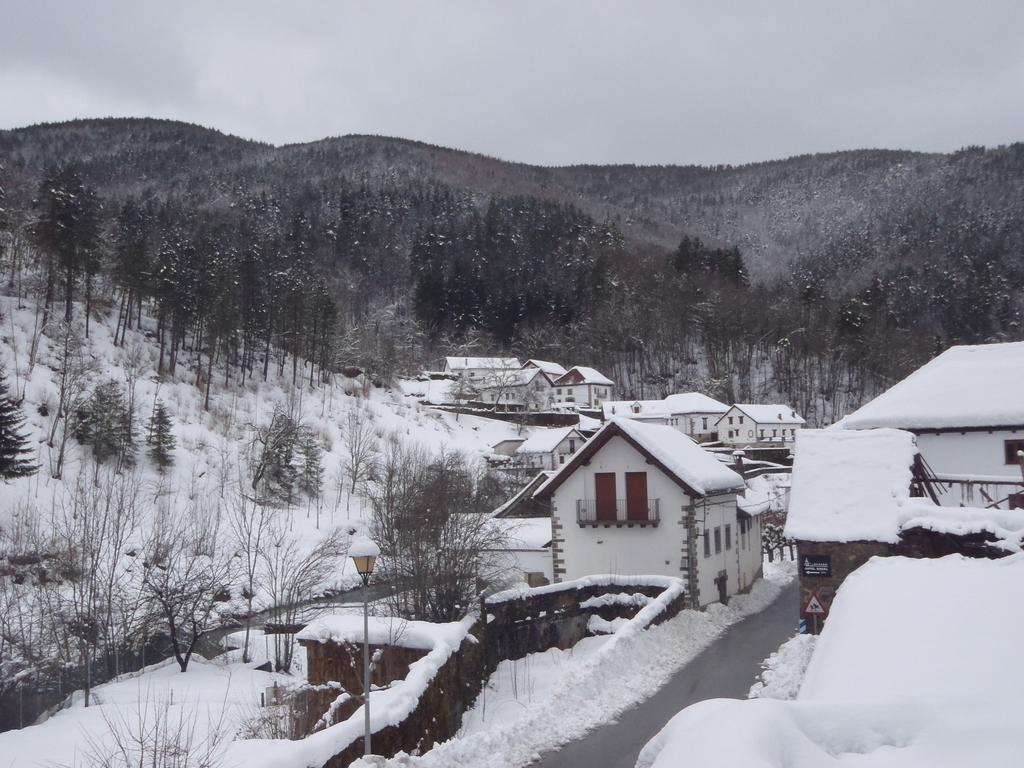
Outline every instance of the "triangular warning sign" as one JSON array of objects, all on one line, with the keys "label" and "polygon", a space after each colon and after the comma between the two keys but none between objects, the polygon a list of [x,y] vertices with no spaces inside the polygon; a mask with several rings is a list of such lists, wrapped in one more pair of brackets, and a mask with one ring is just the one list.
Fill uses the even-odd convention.
[{"label": "triangular warning sign", "polygon": [[812,592],[810,597],[804,610],[804,613],[811,614],[824,615],[826,611],[816,593]]}]

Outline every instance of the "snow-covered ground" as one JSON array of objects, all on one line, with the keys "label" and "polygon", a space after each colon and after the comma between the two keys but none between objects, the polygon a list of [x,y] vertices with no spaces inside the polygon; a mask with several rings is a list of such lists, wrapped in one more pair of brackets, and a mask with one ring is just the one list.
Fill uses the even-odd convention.
[{"label": "snow-covered ground", "polygon": [[[542,753],[579,738],[593,728],[613,721],[621,712],[654,694],[682,667],[716,639],[730,625],[770,604],[796,573],[792,562],[767,564],[765,578],[757,583],[750,594],[733,597],[728,607],[716,604],[701,612],[686,610],[664,623],[615,642],[613,636],[587,639],[569,651],[551,650],[500,665],[472,710],[467,713],[462,734],[420,756],[401,755],[383,762],[357,761],[352,768],[419,766],[426,768],[517,768],[528,765]],[[610,658],[604,651],[615,643],[614,653]]]},{"label": "snow-covered ground", "polygon": [[[1024,554],[998,560],[970,559],[955,555],[939,559],[875,558],[848,578],[838,592],[822,635],[815,641],[791,640],[768,665],[758,699],[747,701],[720,699],[706,701],[683,710],[650,742],[641,755],[637,768],[675,768],[686,765],[731,765],[757,768],[816,768],[825,765],[920,768],[979,765],[988,768],[1014,768],[1022,764],[1020,734],[1024,724],[1024,700],[1021,696],[1020,641],[1024,626]],[[795,700],[791,700],[797,676],[802,677]],[[811,661],[802,672],[808,650]]]}]

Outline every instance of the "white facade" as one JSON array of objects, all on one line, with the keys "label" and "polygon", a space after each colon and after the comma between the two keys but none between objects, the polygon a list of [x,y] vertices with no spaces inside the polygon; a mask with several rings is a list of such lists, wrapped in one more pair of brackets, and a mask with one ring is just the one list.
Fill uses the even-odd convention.
[{"label": "white facade", "polygon": [[508,407],[530,410],[545,410],[550,407],[552,400],[552,389],[550,380],[543,372],[535,368],[510,371],[491,372],[478,382],[479,399],[486,404],[493,405],[497,408]]},{"label": "white facade", "polygon": [[726,445],[736,446],[767,445],[791,446],[795,443],[796,434],[804,425],[804,420],[793,412],[790,407],[781,405],[775,406],[759,405],[755,407],[734,405],[724,414],[720,416],[717,422],[717,439]]},{"label": "white facade", "polygon": [[444,372],[463,376],[469,381],[475,383],[484,378],[497,372],[513,371],[520,368],[520,362],[517,358],[483,357],[464,357],[450,356],[445,358]]},{"label": "white facade", "polygon": [[1024,449],[1024,428],[1015,430],[919,432],[916,437],[919,452],[938,481],[939,501],[944,506],[984,507],[993,502],[1003,502],[998,505],[1004,509],[1011,505],[1003,501],[1012,494],[1024,492],[1024,476],[1019,463],[1008,463],[1007,459],[1012,457],[1016,450]]},{"label": "white facade", "polygon": [[540,470],[556,470],[567,462],[585,442],[583,435],[574,428],[556,428],[552,429],[539,430],[516,449],[516,457],[519,465]]},{"label": "white facade", "polygon": [[[761,549],[759,526],[741,539],[739,517],[735,494],[727,493],[692,499],[675,480],[649,461],[648,457],[621,436],[615,435],[567,476],[552,493],[553,534],[557,543],[555,580],[566,580],[594,574],[641,575],[653,574],[681,577],[691,585],[697,583],[697,603],[702,606],[718,601],[721,597],[716,580],[724,573],[726,597],[748,587],[760,571]],[[626,473],[646,473],[648,506],[658,525],[636,523],[580,524],[577,510],[588,508],[595,498],[595,476],[599,473],[615,473],[616,499],[626,499]],[[687,538],[687,514],[693,515],[697,536],[695,562],[689,562]],[[704,548],[705,539],[710,543],[707,557]],[[697,572],[690,578],[691,566]]]},{"label": "white facade", "polygon": [[699,442],[709,442],[717,439],[717,429],[716,424],[720,417],[729,410],[728,406],[700,393],[690,392],[672,394],[661,400],[605,401],[602,406],[604,419],[619,417],[642,421],[646,423],[668,425]]}]

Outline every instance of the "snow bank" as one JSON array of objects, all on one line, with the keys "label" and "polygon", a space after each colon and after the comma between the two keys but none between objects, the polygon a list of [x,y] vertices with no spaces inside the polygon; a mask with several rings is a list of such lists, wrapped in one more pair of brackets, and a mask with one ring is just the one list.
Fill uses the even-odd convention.
[{"label": "snow bank", "polygon": [[[442,645],[457,649],[466,635],[467,627],[465,621],[442,624],[418,621],[411,621],[390,617],[369,617],[369,643],[376,645],[393,645],[411,649],[432,650]],[[296,634],[296,640],[324,643],[363,643],[363,615],[345,614],[321,616]]]},{"label": "snow bank", "polygon": [[762,671],[757,682],[752,686],[748,694],[748,698],[767,698],[791,700],[796,698],[815,647],[818,636],[809,634],[798,634],[781,645],[778,650],[762,663]]},{"label": "snow bank", "polygon": [[624,587],[647,586],[660,588],[670,595],[667,599],[673,599],[684,591],[684,583],[681,579],[674,577],[654,575],[627,576],[604,574],[602,575],[589,575],[576,579],[535,587],[516,587],[496,593],[486,598],[487,604],[496,604],[508,601],[561,592],[567,592],[589,587],[604,587],[619,586]]},{"label": "snow bank", "polygon": [[[734,765],[746,768],[818,768],[824,765],[850,765],[858,768],[962,766],[977,765],[1004,768],[1021,765],[1020,730],[1024,723],[1024,708],[1020,695],[1020,639],[1024,630],[1024,554],[997,560],[974,560],[955,555],[939,559],[876,558],[847,578],[833,603],[827,625],[818,640],[796,700],[709,700],[683,710],[643,749],[637,768],[674,768],[685,765]],[[787,643],[785,654],[799,654]]]},{"label": "snow bank", "polygon": [[957,427],[1024,425],[1024,399],[1021,395],[1021,383],[1024,379],[1024,342],[971,346],[956,346],[947,350],[897,384],[844,419],[844,428],[851,429],[890,427],[932,429]]}]

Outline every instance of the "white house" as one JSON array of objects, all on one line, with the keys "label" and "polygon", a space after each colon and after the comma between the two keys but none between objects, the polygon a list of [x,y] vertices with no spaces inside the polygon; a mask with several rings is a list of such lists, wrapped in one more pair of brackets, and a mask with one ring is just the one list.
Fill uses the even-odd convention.
[{"label": "white house", "polygon": [[735,404],[719,417],[717,422],[718,440],[727,445],[737,446],[768,445],[790,446],[794,443],[797,431],[805,425],[806,421],[789,406],[778,404]]},{"label": "white house", "polygon": [[475,382],[497,372],[515,370],[520,368],[520,361],[516,358],[490,357],[462,357],[450,356],[445,358],[444,372],[461,376]]},{"label": "white house", "polygon": [[613,418],[536,491],[535,496],[552,500],[552,551],[555,582],[593,574],[668,575],[685,579],[692,606],[703,606],[749,588],[761,569],[760,518],[739,509],[736,495],[745,491],[744,479],[679,431],[666,425],[652,425],[629,419]]},{"label": "white house", "polygon": [[552,398],[552,382],[540,368],[531,367],[518,369],[493,371],[478,380],[477,391],[481,401],[496,408],[510,408],[532,410],[545,410],[550,406]]},{"label": "white house", "polygon": [[585,439],[576,427],[538,429],[532,432],[528,437],[516,450],[516,458],[521,465],[542,470],[553,470],[563,465],[584,444]]},{"label": "white house", "polygon": [[952,347],[841,421],[845,429],[900,428],[916,434],[917,447],[930,472],[941,481],[939,499],[944,506],[996,506],[1003,508],[1024,508],[1024,463],[1019,452],[1024,450],[1024,342]]},{"label": "white house", "polygon": [[729,410],[729,406],[701,393],[691,392],[670,395],[661,400],[607,401],[602,404],[603,415],[605,420],[616,416],[671,426],[701,442],[718,439],[716,424],[719,418]]},{"label": "white house", "polygon": [[603,402],[611,398],[613,392],[614,382],[593,368],[582,366],[574,366],[565,373],[554,380],[553,385],[554,389],[553,400],[554,404],[570,405],[575,408],[594,409],[601,408]]},{"label": "white house", "polygon": [[504,573],[510,581],[527,582],[531,587],[549,584],[553,579],[551,548],[551,519],[547,517],[536,518],[494,517],[490,523],[500,532],[501,546],[489,552],[491,569]]}]

